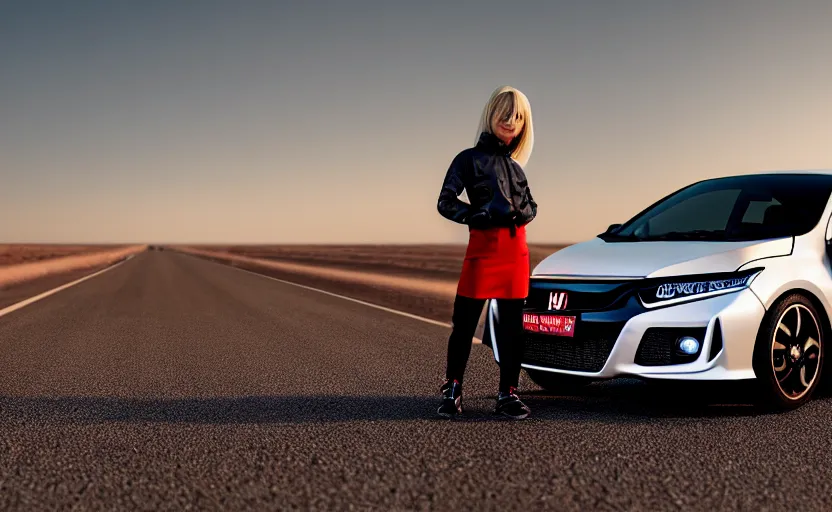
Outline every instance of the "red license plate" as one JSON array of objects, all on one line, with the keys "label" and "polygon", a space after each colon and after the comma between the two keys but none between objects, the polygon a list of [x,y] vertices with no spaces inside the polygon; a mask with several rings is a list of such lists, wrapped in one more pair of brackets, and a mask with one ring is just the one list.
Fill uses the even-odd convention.
[{"label": "red license plate", "polygon": [[532,332],[573,337],[574,331],[576,317],[572,316],[568,316],[528,313],[524,313],[523,318],[524,330]]}]

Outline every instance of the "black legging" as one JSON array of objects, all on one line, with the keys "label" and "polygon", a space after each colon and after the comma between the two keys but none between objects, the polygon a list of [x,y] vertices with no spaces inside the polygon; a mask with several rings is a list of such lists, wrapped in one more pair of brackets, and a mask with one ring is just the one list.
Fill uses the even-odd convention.
[{"label": "black legging", "polygon": [[[500,367],[500,382],[499,391],[508,392],[511,387],[518,387],[524,343],[522,317],[523,299],[497,299],[499,321],[495,330]],[[449,338],[446,377],[450,379],[457,379],[461,384],[470,353],[472,341],[486,299],[477,299],[456,295],[452,318],[452,331]]]}]

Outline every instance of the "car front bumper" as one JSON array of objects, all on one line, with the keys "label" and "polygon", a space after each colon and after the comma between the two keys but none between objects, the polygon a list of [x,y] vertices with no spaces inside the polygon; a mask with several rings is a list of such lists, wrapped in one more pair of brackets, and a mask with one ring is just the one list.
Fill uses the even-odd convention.
[{"label": "car front bumper", "polygon": [[[749,288],[733,293],[651,310],[645,309],[634,299],[625,308],[608,311],[579,313],[574,338],[527,333],[527,349],[522,367],[530,369],[598,378],[630,376],[653,379],[698,380],[737,380],[754,378],[752,358],[757,333],[766,310],[755,294]],[[694,335],[700,342],[700,350],[694,360],[679,363],[670,361],[678,335]]]}]

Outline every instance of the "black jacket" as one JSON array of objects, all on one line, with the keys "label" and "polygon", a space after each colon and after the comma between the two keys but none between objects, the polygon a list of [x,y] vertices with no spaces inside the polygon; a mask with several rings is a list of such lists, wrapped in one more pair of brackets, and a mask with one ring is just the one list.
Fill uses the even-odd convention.
[{"label": "black jacket", "polygon": [[[469,225],[473,228],[504,227],[525,225],[533,220],[537,213],[537,205],[533,199],[522,167],[510,157],[511,149],[493,134],[483,133],[475,146],[462,151],[453,160],[446,174],[439,196],[437,207],[440,214],[451,221]],[[465,188],[470,204],[466,203],[458,198]],[[469,222],[471,216],[479,212],[487,212],[487,216],[479,215],[475,222]]]}]

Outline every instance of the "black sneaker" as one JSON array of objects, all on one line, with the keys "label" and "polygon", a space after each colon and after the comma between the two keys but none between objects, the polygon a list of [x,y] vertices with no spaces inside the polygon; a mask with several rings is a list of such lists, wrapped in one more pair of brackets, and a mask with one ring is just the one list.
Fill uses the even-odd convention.
[{"label": "black sneaker", "polygon": [[437,409],[437,414],[441,416],[450,418],[462,413],[461,400],[461,384],[456,380],[448,380],[440,389],[443,397],[441,406]]},{"label": "black sneaker", "polygon": [[504,392],[500,392],[498,396],[495,411],[496,414],[513,419],[524,419],[530,414],[530,410],[519,398],[514,392],[516,388],[512,387],[508,393]]}]

